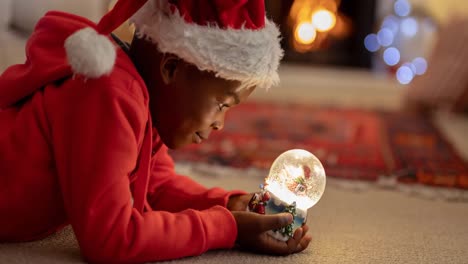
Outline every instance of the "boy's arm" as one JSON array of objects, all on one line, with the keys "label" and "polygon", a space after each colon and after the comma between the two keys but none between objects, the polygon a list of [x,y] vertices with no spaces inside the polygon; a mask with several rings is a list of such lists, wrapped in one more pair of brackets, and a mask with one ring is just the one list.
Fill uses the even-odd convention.
[{"label": "boy's arm", "polygon": [[199,210],[204,210],[214,206],[219,205],[226,207],[230,197],[238,195],[247,194],[243,191],[226,191],[220,188],[214,188],[208,189],[186,176],[176,174],[174,170],[174,163],[167,151],[167,147],[163,145],[153,158],[153,164],[151,172],[151,177],[149,185],[148,200],[151,206],[155,210],[162,210],[172,212],[178,212],[189,208]]},{"label": "boy's arm", "polygon": [[59,99],[55,100],[48,112],[51,122],[53,149],[65,208],[83,254],[88,261],[104,263],[128,263],[156,261],[198,255],[210,249],[232,247],[236,238],[237,232],[235,219],[228,210],[220,206],[214,207],[203,211],[187,210],[177,213],[151,211],[142,213],[133,208],[128,176],[135,167],[138,154],[138,147],[142,140],[148,116],[143,99],[139,100],[128,87],[110,88],[116,84],[105,78],[98,80],[70,81],[54,91]]}]

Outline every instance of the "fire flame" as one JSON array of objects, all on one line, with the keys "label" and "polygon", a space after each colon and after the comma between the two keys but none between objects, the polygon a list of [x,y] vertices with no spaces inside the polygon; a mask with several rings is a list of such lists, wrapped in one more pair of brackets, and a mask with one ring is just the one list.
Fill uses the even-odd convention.
[{"label": "fire flame", "polygon": [[336,15],[330,11],[325,9],[319,9],[312,14],[312,23],[319,32],[325,32],[329,31],[335,27],[336,23]]},{"label": "fire flame", "polygon": [[295,0],[290,12],[290,23],[294,31],[293,40],[296,50],[301,51],[306,51],[318,46],[336,26],[338,18],[337,10],[340,0]]},{"label": "fire flame", "polygon": [[295,33],[295,39],[302,44],[310,44],[314,42],[316,38],[317,35],[316,30],[313,24],[308,22],[302,22],[296,26]]}]

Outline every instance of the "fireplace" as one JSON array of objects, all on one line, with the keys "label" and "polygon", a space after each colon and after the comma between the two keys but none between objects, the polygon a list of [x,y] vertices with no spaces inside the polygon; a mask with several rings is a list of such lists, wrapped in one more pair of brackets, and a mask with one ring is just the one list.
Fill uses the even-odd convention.
[{"label": "fireplace", "polygon": [[368,33],[373,31],[376,9],[376,0],[355,0],[351,1],[331,0],[285,0],[279,1],[271,0],[266,2],[267,15],[278,24],[283,37],[282,44],[285,51],[284,63],[288,63],[345,67],[371,68],[371,53],[366,50],[363,44],[364,39]]}]

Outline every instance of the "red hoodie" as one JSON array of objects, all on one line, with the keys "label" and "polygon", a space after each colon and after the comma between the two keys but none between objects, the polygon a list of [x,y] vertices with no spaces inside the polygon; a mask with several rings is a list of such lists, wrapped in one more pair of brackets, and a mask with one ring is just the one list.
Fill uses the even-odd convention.
[{"label": "red hoodie", "polygon": [[72,225],[83,254],[88,261],[107,263],[156,261],[198,255],[210,249],[229,248],[233,246],[237,233],[235,219],[225,207],[229,196],[240,192],[227,192],[219,188],[207,189],[188,178],[175,174],[173,163],[157,133],[152,127],[148,106],[148,96],[146,87],[131,61],[120,48],[115,68],[109,76],[98,79],[85,80],[71,77],[71,71],[66,62],[64,46],[65,38],[77,30],[95,24],[83,18],[59,12],[49,12],[38,24],[27,45],[27,63],[10,67],[0,78],[0,132],[0,242],[34,240],[51,234],[67,223]]}]

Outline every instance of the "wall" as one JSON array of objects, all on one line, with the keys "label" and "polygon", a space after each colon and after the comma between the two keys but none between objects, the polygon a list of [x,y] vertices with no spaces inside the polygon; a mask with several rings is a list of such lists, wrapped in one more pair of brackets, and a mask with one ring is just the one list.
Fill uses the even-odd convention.
[{"label": "wall", "polygon": [[440,22],[444,23],[448,21],[452,17],[455,15],[459,15],[461,16],[468,17],[468,2],[464,0],[412,0],[416,4],[421,4],[427,8],[436,19]]},{"label": "wall", "polygon": [[98,21],[106,10],[106,5],[110,2],[107,0],[81,0],[77,1],[69,0],[14,0],[11,8],[12,14],[11,23],[16,28],[26,32],[30,32],[33,30],[36,23],[48,10],[58,10],[73,13],[87,18],[93,21]]},{"label": "wall", "polygon": [[[446,23],[451,18],[457,15],[468,17],[468,1],[462,0],[408,0],[416,7],[420,7],[428,12],[440,23]],[[392,11],[394,0],[378,0],[378,7],[379,5],[378,16],[380,17],[384,16]]]}]

